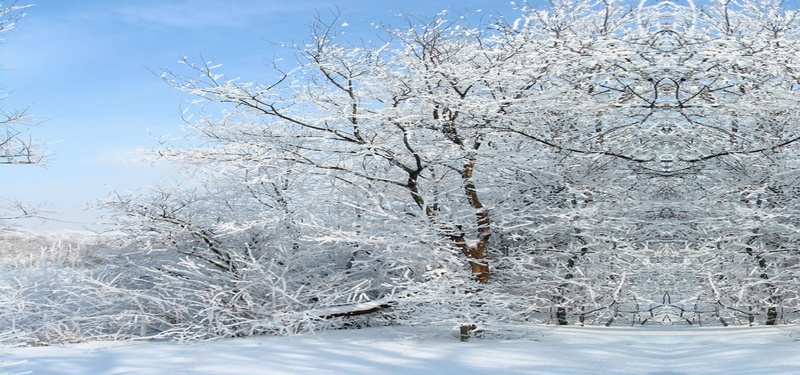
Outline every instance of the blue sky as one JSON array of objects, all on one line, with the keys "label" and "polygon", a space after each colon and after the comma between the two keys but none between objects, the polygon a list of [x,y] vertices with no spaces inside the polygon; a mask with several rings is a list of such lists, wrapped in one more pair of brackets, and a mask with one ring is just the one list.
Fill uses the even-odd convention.
[{"label": "blue sky", "polygon": [[0,198],[49,204],[52,221],[28,220],[19,222],[23,229],[36,230],[99,228],[95,223],[98,212],[83,210],[87,203],[106,197],[113,191],[146,189],[169,175],[169,166],[128,162],[137,157],[136,150],[156,147],[147,130],[157,135],[180,134],[179,108],[182,100],[191,99],[169,87],[150,71],[179,67],[176,60],[183,55],[196,58],[200,56],[224,64],[220,71],[231,77],[240,77],[245,81],[255,81],[267,72],[266,63],[275,57],[292,57],[291,52],[269,43],[299,41],[307,37],[307,26],[317,10],[326,16],[333,7],[341,9],[350,33],[369,39],[375,36],[368,23],[402,24],[401,13],[430,17],[445,9],[517,16],[509,0],[465,0],[385,1],[377,0],[226,0],[19,0],[18,5],[34,4],[0,47],[0,84],[11,97],[0,103],[0,109],[30,108],[30,112],[43,122],[31,131],[34,137],[42,140],[51,155],[43,166],[0,166]]}]

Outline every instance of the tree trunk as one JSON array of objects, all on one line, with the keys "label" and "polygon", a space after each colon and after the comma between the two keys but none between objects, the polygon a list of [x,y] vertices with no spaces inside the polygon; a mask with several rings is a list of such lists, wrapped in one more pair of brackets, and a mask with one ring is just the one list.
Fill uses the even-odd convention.
[{"label": "tree trunk", "polygon": [[431,221],[435,225],[441,226],[441,230],[445,233],[457,248],[466,256],[475,280],[483,284],[488,282],[490,274],[490,268],[488,263],[485,259],[485,253],[491,236],[490,215],[488,211],[481,202],[478,196],[472,176],[475,163],[471,160],[465,164],[461,173],[464,184],[464,191],[470,206],[474,209],[477,226],[477,242],[473,247],[467,243],[466,236],[458,226],[438,223],[437,212],[427,204],[420,192],[418,183],[419,171],[414,171],[409,174],[406,185],[414,201]]},{"label": "tree trunk", "polygon": [[478,235],[478,241],[475,246],[467,249],[466,254],[470,259],[470,263],[474,277],[479,282],[484,284],[488,282],[490,273],[489,266],[485,259],[485,252],[491,236],[490,217],[489,213],[480,200],[472,177],[475,164],[474,160],[470,159],[464,166],[462,173],[462,178],[464,181],[464,188],[469,204],[475,209],[475,213]]},{"label": "tree trunk", "polygon": [[556,320],[558,325],[568,325],[569,323],[567,319],[567,313],[566,308],[560,306],[557,308],[556,315]]},{"label": "tree trunk", "polygon": [[460,328],[460,339],[463,343],[464,342],[468,341],[470,334],[476,327],[475,325],[461,325]]},{"label": "tree trunk", "polygon": [[[565,276],[565,280],[569,280],[575,277],[572,272],[579,257],[586,255],[588,251],[588,247],[582,247],[579,254],[574,254],[567,262],[567,268],[568,272]],[[562,306],[558,306],[556,312],[556,318],[557,324],[562,325],[568,325],[567,314],[566,308]],[[560,303],[564,301],[564,299],[562,296],[557,297],[557,302]],[[568,284],[564,284],[560,287],[564,288]]]},{"label": "tree trunk", "polygon": [[778,315],[777,308],[775,307],[769,307],[767,311],[767,319],[765,323],[767,325],[776,325],[777,323]]},{"label": "tree trunk", "polygon": [[[749,247],[745,249],[748,254],[755,257],[762,272],[759,277],[764,280],[769,280],[769,277],[766,272],[767,266],[767,262],[761,255],[755,254],[752,248]],[[767,309],[767,317],[764,325],[773,325],[777,324],[778,314],[776,306],[772,306]],[[766,284],[770,294],[769,302],[774,304],[779,301],[779,298],[774,295],[775,291],[775,287],[770,283]],[[751,321],[752,324],[752,318]]]}]

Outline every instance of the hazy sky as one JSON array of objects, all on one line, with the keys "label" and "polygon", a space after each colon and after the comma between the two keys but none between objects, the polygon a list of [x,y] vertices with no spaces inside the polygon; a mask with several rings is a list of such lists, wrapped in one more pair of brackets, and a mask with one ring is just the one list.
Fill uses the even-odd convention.
[{"label": "hazy sky", "polygon": [[275,57],[292,57],[291,52],[269,42],[301,41],[307,37],[307,26],[317,10],[325,17],[334,6],[341,9],[348,33],[369,39],[376,36],[369,23],[402,24],[401,13],[430,17],[445,9],[461,12],[503,13],[512,19],[518,14],[509,1],[501,0],[329,0],[19,0],[18,5],[34,4],[0,47],[0,86],[11,96],[0,104],[2,110],[30,107],[30,112],[43,122],[30,133],[42,141],[51,155],[43,166],[0,166],[0,198],[50,204],[52,221],[30,220],[19,222],[24,229],[36,230],[98,228],[94,223],[99,212],[83,210],[87,203],[107,197],[112,191],[145,189],[168,175],[168,166],[128,162],[137,157],[136,149],[152,149],[156,144],[147,131],[160,136],[181,134],[179,112],[181,101],[190,98],[172,89],[151,72],[167,68],[178,68],[177,59],[184,55],[194,58],[200,57],[224,64],[220,71],[228,77],[240,77],[245,81],[259,80],[267,70],[266,63]]}]

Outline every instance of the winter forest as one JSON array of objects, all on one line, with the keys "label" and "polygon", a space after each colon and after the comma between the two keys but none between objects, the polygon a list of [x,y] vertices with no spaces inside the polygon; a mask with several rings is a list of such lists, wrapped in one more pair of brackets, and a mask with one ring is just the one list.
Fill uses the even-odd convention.
[{"label": "winter forest", "polygon": [[[466,337],[510,337],[526,324],[589,326],[737,326],[795,324],[800,318],[800,15],[775,0],[650,1],[554,0],[549,7],[520,7],[514,18],[482,18],[480,22],[450,14],[405,19],[392,26],[377,26],[378,42],[358,43],[342,37],[336,11],[313,18],[307,43],[286,44],[288,59],[274,62],[269,76],[229,79],[216,63],[192,58],[159,74],[166,84],[197,99],[184,112],[184,137],[161,142],[149,157],[184,166],[174,183],[139,193],[120,192],[99,202],[115,225],[111,249],[61,244],[25,253],[4,242],[0,255],[0,341],[32,345],[99,340],[154,337],[185,341],[261,335],[287,335],[324,330],[376,326],[454,326]],[[3,107],[0,164],[38,163],[43,152],[29,140],[23,113]],[[4,7],[0,31],[26,27],[18,18],[25,8]],[[0,220],[35,213],[30,207],[5,207]],[[16,235],[11,229],[0,232],[6,240]]]}]

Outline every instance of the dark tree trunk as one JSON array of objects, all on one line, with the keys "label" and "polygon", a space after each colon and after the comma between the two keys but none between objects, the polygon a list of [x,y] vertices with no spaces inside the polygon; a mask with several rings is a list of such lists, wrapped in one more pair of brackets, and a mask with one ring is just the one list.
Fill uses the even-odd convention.
[{"label": "dark tree trunk", "polygon": [[558,307],[556,313],[556,320],[558,325],[568,325],[569,323],[567,319],[567,312],[566,308],[562,307]]},{"label": "dark tree trunk", "polygon": [[777,308],[775,307],[769,307],[767,313],[767,319],[765,323],[767,325],[776,325],[777,323],[778,315]]}]

